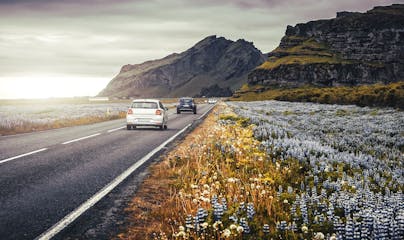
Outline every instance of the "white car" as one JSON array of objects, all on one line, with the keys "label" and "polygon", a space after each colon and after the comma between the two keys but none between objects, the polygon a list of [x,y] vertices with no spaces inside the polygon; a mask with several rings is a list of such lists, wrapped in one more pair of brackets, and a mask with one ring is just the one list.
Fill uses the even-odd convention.
[{"label": "white car", "polygon": [[212,98],[208,99],[208,101],[209,104],[214,104],[218,102],[216,101],[218,100]]},{"label": "white car", "polygon": [[168,114],[168,110],[159,100],[153,99],[138,99],[133,101],[126,114],[127,130],[134,129],[138,126],[154,126],[158,127],[163,130],[163,129],[167,129]]}]

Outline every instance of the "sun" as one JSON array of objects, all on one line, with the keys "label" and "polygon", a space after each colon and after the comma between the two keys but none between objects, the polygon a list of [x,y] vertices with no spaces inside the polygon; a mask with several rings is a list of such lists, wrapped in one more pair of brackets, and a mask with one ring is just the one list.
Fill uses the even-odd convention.
[{"label": "sun", "polygon": [[14,98],[13,99],[19,98],[32,99],[66,97],[89,96],[94,96],[105,87],[109,80],[105,78],[100,78],[76,76],[62,76],[40,75],[33,75],[29,76],[0,77],[0,99]]}]

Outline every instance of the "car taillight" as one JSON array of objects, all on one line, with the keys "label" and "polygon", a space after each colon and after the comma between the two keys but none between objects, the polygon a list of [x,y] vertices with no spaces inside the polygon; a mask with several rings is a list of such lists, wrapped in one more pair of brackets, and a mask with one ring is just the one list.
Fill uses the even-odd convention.
[{"label": "car taillight", "polygon": [[162,115],[162,111],[160,110],[156,110],[155,114],[158,115]]},{"label": "car taillight", "polygon": [[131,108],[129,108],[127,112],[128,116],[129,115],[133,114],[133,112]]}]

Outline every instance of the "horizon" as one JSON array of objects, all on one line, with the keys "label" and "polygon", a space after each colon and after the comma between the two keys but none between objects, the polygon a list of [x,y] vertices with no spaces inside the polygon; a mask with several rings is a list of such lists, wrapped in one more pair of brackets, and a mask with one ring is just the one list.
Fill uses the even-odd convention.
[{"label": "horizon", "polygon": [[172,0],[167,1],[159,0],[151,2],[123,0],[118,2],[107,0],[98,0],[96,5],[93,1],[73,0],[68,2],[45,0],[38,1],[24,0],[13,1],[7,0],[0,0],[0,99],[38,99],[95,96],[118,74],[121,67],[127,64],[137,64],[185,51],[207,36],[214,35],[234,41],[241,39],[254,43],[255,47],[265,54],[277,47],[288,25],[292,25],[313,20],[334,18],[339,11],[365,12],[376,6],[383,6],[404,2],[403,0],[383,0],[377,1],[360,0],[356,1],[342,0],[337,2],[312,0],[287,0],[255,0],[251,1],[243,0],[200,1]]}]

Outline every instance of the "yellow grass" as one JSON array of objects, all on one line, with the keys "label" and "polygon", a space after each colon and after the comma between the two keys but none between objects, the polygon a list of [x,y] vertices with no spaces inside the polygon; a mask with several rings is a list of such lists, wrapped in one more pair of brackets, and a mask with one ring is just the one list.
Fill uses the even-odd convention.
[{"label": "yellow grass", "polygon": [[[252,127],[246,119],[240,119],[229,110],[227,106],[221,104],[209,115],[205,121],[172,150],[163,157],[162,161],[151,168],[151,174],[143,183],[127,210],[131,217],[129,227],[126,231],[118,235],[118,239],[184,239],[180,235],[185,234],[185,239],[222,239],[225,229],[229,229],[232,223],[227,219],[244,203],[253,203],[256,213],[254,219],[249,223],[256,239],[263,237],[262,226],[267,223],[273,233],[277,221],[290,219],[287,212],[290,206],[283,201],[291,197],[286,194],[278,197],[275,193],[278,186],[286,181],[300,183],[304,175],[298,173],[298,164],[292,160],[282,165],[267,160],[268,155],[259,148],[259,142],[253,138]],[[202,235],[197,235],[191,231],[184,232],[180,228],[185,226],[185,218],[189,215],[195,216],[198,208],[203,208],[209,211],[209,216],[206,220],[206,229]],[[213,219],[211,201],[214,196],[227,200],[228,207],[220,226]],[[240,239],[242,234],[231,230],[231,239]]]}]

